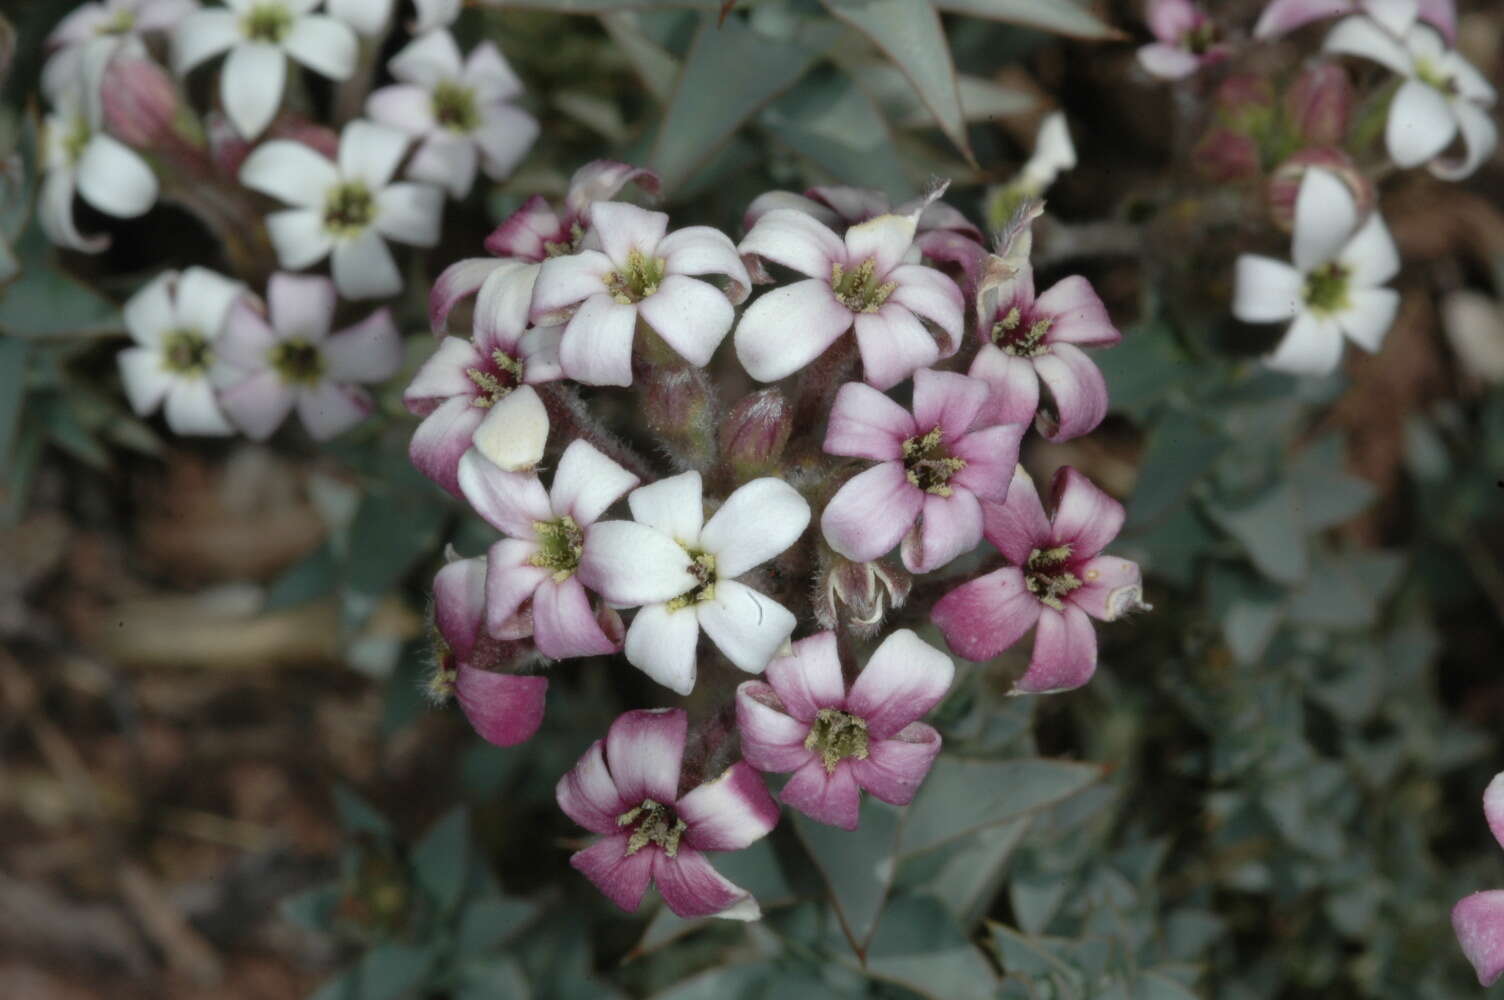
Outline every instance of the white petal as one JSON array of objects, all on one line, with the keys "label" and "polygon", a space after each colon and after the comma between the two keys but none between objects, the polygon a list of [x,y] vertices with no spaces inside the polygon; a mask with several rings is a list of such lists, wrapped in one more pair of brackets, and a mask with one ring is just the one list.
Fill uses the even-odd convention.
[{"label": "white petal", "polygon": [[1349,338],[1371,353],[1378,351],[1386,335],[1392,326],[1400,304],[1400,294],[1392,289],[1382,288],[1369,288],[1351,291],[1351,307],[1336,318]]},{"label": "white petal", "polygon": [[75,188],[73,171],[67,169],[55,169],[48,173],[43,182],[38,213],[39,220],[48,238],[55,244],[85,253],[99,253],[109,245],[109,236],[85,237],[77,230],[74,219],[74,202]]},{"label": "white petal", "polygon": [[554,322],[561,318],[564,311],[589,297],[606,291],[605,276],[613,270],[612,262],[601,252],[594,250],[586,250],[572,255],[550,258],[542,262],[540,272],[536,280],[532,303],[532,320],[540,322]]},{"label": "white petal", "polygon": [[1395,243],[1380,214],[1374,210],[1342,251],[1338,260],[1348,272],[1353,283],[1360,287],[1372,287],[1386,283],[1399,272],[1400,261]]},{"label": "white petal", "polygon": [[1056,111],[1046,115],[1040,125],[1036,138],[1034,153],[1021,172],[1022,176],[1031,187],[1042,192],[1052,184],[1060,172],[1074,168],[1077,163],[1077,156],[1064,113]]},{"label": "white petal", "polygon": [[332,275],[342,296],[354,300],[387,297],[400,292],[403,286],[402,277],[390,252],[380,235],[373,229],[368,229],[353,238],[336,244],[332,252]]},{"label": "white petal", "polygon": [[92,206],[107,214],[122,218],[136,218],[149,210],[156,200],[159,188],[155,174],[138,154],[114,138],[103,133],[96,133],[85,149],[77,165],[76,181],[79,195]]},{"label": "white petal", "polygon": [[700,630],[695,608],[691,606],[670,611],[664,603],[640,607],[627,631],[624,650],[627,660],[653,680],[680,695],[688,695],[693,689],[697,677],[696,650]]},{"label": "white petal", "polygon": [[164,416],[169,427],[176,435],[224,436],[233,433],[233,429],[221,411],[216,399],[213,387],[206,377],[178,378],[168,391],[164,408]]},{"label": "white petal", "polygon": [[628,500],[633,519],[663,532],[684,547],[694,549],[701,547],[701,532],[704,525],[703,496],[701,475],[692,470],[638,488],[629,495]]},{"label": "white petal", "polygon": [[[1391,34],[1403,38],[1416,23],[1419,13],[1419,7],[1416,0],[1363,0],[1362,5],[1365,12]],[[1440,44],[1441,38],[1428,30],[1429,34]]]},{"label": "white petal", "polygon": [[678,274],[668,274],[655,293],[637,304],[638,316],[678,354],[693,365],[703,367],[709,363],[719,345],[731,328],[735,316],[733,307],[721,291],[704,281]]},{"label": "white petal", "polygon": [[532,148],[542,128],[532,115],[510,105],[501,105],[484,112],[482,123],[473,134],[473,139],[483,154],[483,163],[487,175],[495,180],[502,180],[509,176]]},{"label": "white petal", "polygon": [[414,33],[421,33],[452,24],[458,16],[462,0],[413,0],[417,11],[417,17],[410,27]]},{"label": "white petal", "polygon": [[1454,51],[1449,51],[1436,61],[1439,72],[1451,79],[1456,88],[1458,94],[1463,100],[1491,107],[1497,101],[1497,92],[1492,83],[1473,66]]},{"label": "white petal", "polygon": [[282,49],[274,45],[257,42],[242,42],[232,49],[221,71],[220,92],[225,111],[238,133],[246,139],[253,139],[260,135],[275,115],[283,96],[286,73],[286,57]]},{"label": "white petal", "polygon": [[116,357],[126,395],[133,411],[139,416],[145,417],[155,410],[174,383],[174,377],[164,368],[162,354],[156,349],[138,346],[122,350]]},{"label": "white petal", "polygon": [[1463,156],[1458,159],[1433,161],[1429,168],[1434,175],[1445,180],[1456,181],[1468,177],[1493,155],[1498,144],[1498,129],[1489,112],[1470,102],[1462,100],[1453,100],[1451,106],[1460,129],[1464,148]]},{"label": "white petal", "polygon": [[1386,148],[1397,165],[1408,168],[1427,162],[1442,152],[1455,139],[1458,129],[1457,119],[1444,96],[1431,86],[1416,80],[1409,80],[1402,85],[1391,103],[1385,131]]},{"label": "white petal", "polygon": [[853,314],[833,296],[827,277],[806,279],[765,293],[744,311],[733,335],[736,356],[749,375],[761,382],[777,381],[804,367],[820,355],[852,325]]},{"label": "white petal", "polygon": [[1180,47],[1164,43],[1152,43],[1139,48],[1136,54],[1139,64],[1152,76],[1165,80],[1178,80],[1186,78],[1196,72],[1200,66],[1200,61],[1195,55]]},{"label": "white petal", "polygon": [[300,420],[312,438],[318,441],[328,440],[358,424],[370,413],[374,403],[366,390],[325,381],[314,387],[300,392],[296,404]]},{"label": "white petal", "polygon": [[123,312],[127,330],[138,344],[151,347],[160,344],[163,335],[177,326],[177,311],[174,304],[173,292],[178,276],[177,272],[167,271],[159,275],[136,293],[126,302]]},{"label": "white petal", "polygon": [[1371,19],[1363,16],[1347,17],[1337,24],[1328,35],[1323,45],[1324,51],[1351,54],[1376,61],[1405,76],[1413,75],[1413,67],[1410,55],[1401,43]]},{"label": "white petal", "polygon": [[201,267],[190,267],[183,274],[177,284],[174,312],[177,323],[183,327],[200,331],[210,341],[218,335],[223,326],[230,307],[236,298],[247,290],[243,284]]},{"label": "white petal", "polygon": [[474,449],[497,466],[509,472],[532,469],[541,461],[550,427],[547,413],[539,396],[530,386],[521,386],[509,393],[489,409],[485,417],[473,433],[472,442]]},{"label": "white petal", "polygon": [[418,86],[406,84],[396,84],[377,89],[370,94],[366,102],[366,113],[369,118],[383,125],[399,129],[412,136],[422,136],[437,128],[432,98],[428,91]]},{"label": "white petal", "polygon": [[781,554],[797,541],[809,524],[811,513],[808,502],[791,486],[779,478],[765,477],[747,483],[736,490],[706,523],[699,539],[703,549],[715,555],[717,573],[723,580],[736,577]]},{"label": "white petal", "polygon": [[1332,260],[1353,235],[1357,222],[1357,205],[1351,190],[1336,174],[1323,168],[1313,166],[1306,170],[1296,199],[1292,256],[1295,265],[1302,273],[1309,273]]},{"label": "white petal", "polygon": [[460,51],[451,33],[445,30],[437,30],[416,37],[388,61],[388,69],[396,79],[432,90],[439,82],[457,80],[464,69]]},{"label": "white petal", "polygon": [[602,251],[616,266],[625,266],[633,249],[644,255],[654,256],[667,230],[668,218],[666,213],[649,211],[628,203],[616,202],[600,202],[593,206],[590,217],[592,228],[600,242]]},{"label": "white petal", "polygon": [[756,255],[827,283],[831,280],[832,264],[845,259],[845,246],[837,235],[818,220],[803,212],[792,209],[775,209],[760,218],[736,249],[743,255]]},{"label": "white petal", "polygon": [[1321,376],[1327,375],[1335,370],[1342,354],[1342,332],[1335,320],[1319,318],[1308,312],[1302,312],[1294,321],[1275,351],[1265,362],[1269,367],[1296,375]]},{"label": "white petal", "polygon": [[446,131],[436,131],[420,141],[404,171],[408,178],[443,188],[452,199],[460,200],[467,196],[474,184],[479,167],[479,153],[474,143],[468,139]]},{"label": "white petal", "polygon": [[344,181],[361,180],[375,194],[388,184],[411,143],[411,138],[399,130],[363,119],[356,119],[345,126],[341,134],[338,157],[338,170]]},{"label": "white petal", "polygon": [[330,192],[340,181],[337,169],[330,160],[304,144],[288,140],[272,140],[262,144],[252,151],[240,168],[239,179],[245,186],[292,205],[322,211]]},{"label": "white petal", "polygon": [[700,626],[725,656],[738,668],[753,673],[761,673],[791,635],[796,625],[795,617],[782,605],[763,594],[735,581],[722,579],[716,583],[714,600],[697,604]]},{"label": "white petal", "polygon": [[474,47],[465,59],[463,71],[463,80],[475,89],[478,98],[484,102],[513,99],[524,94],[524,87],[522,82],[495,44],[489,41],[484,41]]},{"label": "white petal", "polygon": [[388,186],[377,194],[375,226],[382,234],[398,242],[420,247],[432,247],[438,243],[444,196],[442,190],[429,184],[399,182]]},{"label": "white petal", "polygon": [[180,77],[201,63],[229,49],[241,39],[237,15],[224,9],[207,9],[190,13],[175,29],[172,41],[172,61],[174,72]]},{"label": "white petal", "polygon": [[664,258],[666,273],[696,276],[711,274],[723,275],[730,279],[731,286],[726,293],[733,304],[738,304],[749,295],[751,280],[736,248],[724,233],[707,226],[694,226],[672,232],[659,244],[658,253]]},{"label": "white petal", "polygon": [[393,0],[327,0],[326,8],[330,14],[346,23],[361,34],[369,36],[375,35],[387,26],[392,14]]},{"label": "white petal", "polygon": [[569,515],[582,527],[592,524],[624,494],[638,484],[639,479],[587,442],[576,439],[566,448],[559,462],[550,492],[550,505],[557,516]]},{"label": "white petal", "polygon": [[697,588],[696,578],[689,572],[690,558],[683,548],[667,536],[649,527],[630,521],[599,521],[587,529],[578,575],[584,584],[615,605],[630,607],[670,600]]},{"label": "white petal", "polygon": [[328,378],[336,382],[379,383],[391,377],[401,366],[403,353],[401,336],[388,309],[378,310],[362,321],[340,331],[327,339],[322,348]]},{"label": "white petal", "polygon": [[848,228],[844,238],[850,268],[858,266],[865,260],[873,259],[877,277],[881,278],[903,261],[912,243],[917,227],[917,219],[911,216],[883,215]]},{"label": "white petal", "polygon": [[305,66],[324,76],[334,80],[346,80],[352,75],[356,67],[359,51],[359,41],[350,27],[341,21],[327,16],[309,15],[297,19],[281,43],[287,54]]},{"label": "white petal", "polygon": [[618,303],[603,293],[588,297],[569,321],[560,344],[560,359],[565,375],[585,384],[628,386],[632,384],[631,356],[638,312],[635,306]]},{"label": "white petal", "polygon": [[271,214],[264,220],[281,268],[300,270],[310,266],[328,256],[335,243],[325,228],[321,210],[298,208]]},{"label": "white petal", "polygon": [[1272,322],[1290,319],[1300,311],[1304,295],[1304,279],[1300,272],[1285,262],[1245,253],[1237,259],[1234,297],[1232,311],[1235,317],[1245,322]]}]

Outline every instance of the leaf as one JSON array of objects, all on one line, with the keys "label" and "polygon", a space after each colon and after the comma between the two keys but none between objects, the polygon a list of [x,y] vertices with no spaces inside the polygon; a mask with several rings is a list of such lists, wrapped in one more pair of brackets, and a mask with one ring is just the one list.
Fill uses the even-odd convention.
[{"label": "leaf", "polygon": [[[436,546],[440,527],[448,514],[444,501],[434,494],[403,490],[382,490],[369,493],[361,501],[349,530],[349,554],[344,569],[344,581],[347,592],[347,608],[355,609],[357,620],[373,611],[376,599],[396,586],[413,566]],[[356,620],[348,623],[353,626],[362,623]]]},{"label": "leaf", "polygon": [[617,47],[632,65],[644,86],[657,101],[667,103],[673,92],[674,82],[680,70],[679,60],[652,40],[643,30],[634,11],[602,14],[599,19]]},{"label": "leaf", "polygon": [[1377,619],[1380,585],[1389,585],[1398,574],[1398,562],[1369,563],[1361,556],[1339,557],[1322,551],[1313,556],[1310,574],[1304,585],[1291,595],[1289,616],[1292,623],[1339,629],[1355,629],[1371,625]]},{"label": "leaf", "polygon": [[866,957],[865,971],[871,977],[892,982],[936,1000],[990,1000],[998,986],[997,976],[979,949],[969,941],[959,927],[936,899],[919,896],[900,896],[894,899],[883,916]]},{"label": "leaf", "polygon": [[29,344],[23,339],[0,337],[0,464],[8,464],[19,426],[26,392],[26,380]]},{"label": "leaf", "polygon": [[[841,65],[857,79],[861,86],[878,104],[888,119],[903,128],[928,128],[937,126],[937,119],[915,92],[909,80],[892,64],[872,59],[841,60]],[[983,78],[957,74],[963,117],[969,122],[994,120],[998,118],[1027,114],[1038,108],[1040,100],[1033,94]]]},{"label": "leaf", "polygon": [[1314,532],[1343,523],[1359,513],[1374,501],[1377,491],[1368,481],[1343,472],[1343,442],[1339,435],[1330,434],[1301,453],[1292,467],[1290,477],[1298,495],[1297,506],[1307,531]]},{"label": "leaf", "polygon": [[735,17],[718,26],[713,18],[706,17],[685,56],[684,64],[648,161],[661,176],[666,191],[677,187],[744,123],[809,69],[819,54],[797,42],[766,38]]},{"label": "leaf", "polygon": [[965,118],[950,49],[939,15],[930,3],[919,0],[821,0],[824,5],[836,18],[862,34],[892,60],[910,81],[941,129],[974,167],[975,161],[966,132]]},{"label": "leaf", "polygon": [[462,956],[480,955],[492,951],[538,915],[538,906],[532,902],[516,898],[492,896],[476,900],[465,907],[461,914],[456,945]]},{"label": "leaf", "polygon": [[111,335],[123,331],[123,321],[119,310],[113,303],[58,268],[55,256],[38,226],[31,226],[16,247],[24,277],[0,290],[0,332],[28,338]]},{"label": "leaf", "polygon": [[948,12],[1016,24],[1048,32],[1091,40],[1117,40],[1125,36],[1071,0],[933,0],[937,7]]},{"label": "leaf", "polygon": [[416,991],[426,977],[436,957],[432,948],[426,945],[412,946],[397,944],[377,945],[365,953],[355,965],[325,983],[309,1000],[397,1000]]},{"label": "leaf", "polygon": [[1258,662],[1285,617],[1285,591],[1249,573],[1218,566],[1208,576],[1209,602],[1213,616],[1220,621],[1225,641],[1239,663],[1250,665]]},{"label": "leaf", "polygon": [[531,1000],[534,994],[517,960],[510,956],[499,956],[482,962],[469,964],[462,970],[460,982],[454,993],[454,1000]]},{"label": "leaf", "polygon": [[894,855],[900,814],[893,808],[867,797],[862,801],[859,830],[849,832],[818,823],[798,813],[794,817],[794,826],[825,881],[844,932],[857,954],[862,954],[879,918],[894,872]]},{"label": "leaf", "polygon": [[268,612],[298,605],[331,594],[335,588],[338,577],[338,565],[331,545],[326,541],[308,555],[287,569],[268,586],[262,610]]},{"label": "leaf", "polygon": [[430,893],[441,912],[448,912],[457,905],[465,887],[470,866],[470,838],[468,809],[459,806],[437,821],[415,846],[410,859],[418,882]]},{"label": "leaf", "polygon": [[1172,513],[1181,506],[1194,485],[1210,471],[1211,465],[1228,445],[1227,439],[1195,417],[1176,411],[1166,415],[1152,430],[1147,449],[1139,469],[1137,488],[1128,505],[1127,525],[1144,526]]},{"label": "leaf", "polygon": [[338,883],[330,883],[284,898],[279,905],[280,915],[286,920],[305,930],[320,932],[328,932],[332,929],[335,910],[342,894]]},{"label": "leaf", "polygon": [[393,831],[387,820],[347,785],[335,784],[333,791],[337,816],[342,830],[349,834],[367,834],[384,840],[392,837]]},{"label": "leaf", "polygon": [[1000,761],[968,759],[942,754],[907,810],[899,838],[899,855],[908,855],[927,850],[982,828],[1018,818],[1036,810],[1056,803],[1084,789],[1102,776],[1100,766],[1039,758]]},{"label": "leaf", "polygon": [[903,861],[900,867],[899,882],[915,891],[929,894],[941,901],[956,920],[966,927],[973,925],[985,915],[1004,878],[1004,869],[1009,863],[1019,842],[1032,824],[1031,816],[1021,819],[981,829],[960,841]]},{"label": "leaf", "polygon": [[1304,579],[1309,569],[1309,558],[1304,527],[1298,511],[1299,499],[1293,487],[1287,482],[1282,482],[1252,501],[1235,507],[1209,503],[1205,507],[1211,519],[1240,542],[1256,567],[1267,576],[1280,583],[1295,584]]},{"label": "leaf", "polygon": [[898,203],[917,192],[894,148],[894,140],[885,121],[872,100],[845,74],[816,75],[805,80],[800,86],[771,105],[758,120],[788,146],[840,182],[885,191]]}]

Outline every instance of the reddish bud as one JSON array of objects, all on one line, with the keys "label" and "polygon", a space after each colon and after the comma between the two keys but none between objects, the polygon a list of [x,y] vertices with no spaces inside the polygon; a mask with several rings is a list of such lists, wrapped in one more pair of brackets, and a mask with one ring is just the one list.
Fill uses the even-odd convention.
[{"label": "reddish bud", "polygon": [[1214,104],[1219,118],[1234,127],[1247,127],[1274,110],[1276,98],[1273,87],[1267,78],[1256,74],[1242,73],[1229,75],[1218,87],[1214,97]]},{"label": "reddish bud", "polygon": [[177,85],[164,69],[152,59],[121,55],[113,59],[105,71],[101,91],[103,117],[108,131],[128,145],[150,153],[169,154],[202,151],[204,140],[196,119],[183,101]]},{"label": "reddish bud", "polygon": [[1320,166],[1332,170],[1351,190],[1357,203],[1360,216],[1367,214],[1375,206],[1375,193],[1372,183],[1365,177],[1346,153],[1332,147],[1314,147],[1299,151],[1282,163],[1273,173],[1270,179],[1267,194],[1271,216],[1278,227],[1287,232],[1293,231],[1296,199],[1306,170],[1309,166]]},{"label": "reddish bud", "polygon": [[643,407],[649,425],[687,467],[703,469],[713,462],[715,444],[713,422],[715,407],[714,387],[704,369],[692,366],[653,368],[648,378]]},{"label": "reddish bud", "polygon": [[912,587],[912,578],[904,571],[880,560],[866,563],[853,562],[833,554],[820,579],[814,602],[816,620],[825,628],[845,627],[858,636],[871,636],[876,634],[887,614],[905,603]]},{"label": "reddish bud", "polygon": [[1346,136],[1355,99],[1353,87],[1346,71],[1336,63],[1322,63],[1306,68],[1286,93],[1285,100],[1286,113],[1296,132],[1308,143],[1320,146],[1336,146],[1341,144]]},{"label": "reddish bud", "polygon": [[793,407],[778,389],[765,389],[743,397],[725,419],[718,435],[723,457],[739,483],[773,472],[777,468],[792,430]]},{"label": "reddish bud", "polygon": [[1249,179],[1259,174],[1261,165],[1258,145],[1250,135],[1227,128],[1217,127],[1207,133],[1192,150],[1191,159],[1198,172],[1215,181],[1224,182]]}]

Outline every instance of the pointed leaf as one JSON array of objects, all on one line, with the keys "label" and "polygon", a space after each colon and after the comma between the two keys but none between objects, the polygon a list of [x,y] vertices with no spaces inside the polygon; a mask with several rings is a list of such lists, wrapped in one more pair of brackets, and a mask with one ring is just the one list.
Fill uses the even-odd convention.
[{"label": "pointed leaf", "polygon": [[898,810],[867,797],[862,803],[859,830],[849,832],[815,822],[800,814],[794,814],[794,825],[826,883],[844,931],[854,950],[862,954],[880,915],[894,872],[893,856],[899,821]]},{"label": "pointed leaf", "polygon": [[469,869],[470,847],[469,818],[467,809],[461,807],[453,810],[435,823],[414,848],[411,861],[417,879],[433,898],[441,912],[447,912],[457,905],[465,887]]},{"label": "pointed leaf", "polygon": [[961,929],[936,899],[919,896],[899,896],[893,900],[874,935],[866,958],[865,971],[875,979],[896,983],[925,997],[937,1000],[991,1000],[998,986],[998,977],[979,949],[969,941]]},{"label": "pointed leaf", "polygon": [[1250,559],[1261,572],[1275,581],[1287,584],[1297,583],[1305,578],[1309,563],[1304,527],[1299,515],[1299,498],[1290,483],[1281,483],[1250,502],[1238,505],[1207,504],[1206,511],[1214,521],[1242,544]]},{"label": "pointed leaf", "polygon": [[820,168],[816,175],[837,178],[843,183],[883,190],[898,203],[917,192],[894,148],[894,138],[873,100],[845,74],[806,82],[768,108],[758,120],[788,146]]},{"label": "pointed leaf", "polygon": [[1091,40],[1112,40],[1124,37],[1123,33],[1102,21],[1074,0],[935,0],[935,6],[948,12],[1012,23],[1044,31]]},{"label": "pointed leaf", "polygon": [[1016,819],[1045,806],[1053,805],[1093,784],[1103,774],[1099,766],[1039,758],[998,761],[970,759],[942,754],[906,814],[899,841],[899,853],[904,856],[924,851],[985,827]]}]

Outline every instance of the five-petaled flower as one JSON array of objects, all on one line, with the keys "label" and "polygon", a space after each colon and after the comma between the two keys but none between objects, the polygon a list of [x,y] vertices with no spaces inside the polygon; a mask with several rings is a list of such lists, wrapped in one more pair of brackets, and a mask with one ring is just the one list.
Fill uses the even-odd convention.
[{"label": "five-petaled flower", "polygon": [[765,681],[744,681],[737,690],[737,718],[745,761],[761,771],[793,774],[780,793],[781,800],[820,822],[851,830],[858,826],[860,789],[892,805],[909,804],[942,746],[939,732],[919,720],[946,695],[954,675],[951,659],[903,628],[888,635],[848,689],[843,679],[835,633],[826,631],[794,643],[792,651],[768,664]]},{"label": "five-petaled flower", "polygon": [[[1429,162],[1429,171],[1445,180],[1459,180],[1472,174],[1496,150],[1499,135],[1489,110],[1498,98],[1495,89],[1484,76],[1452,49],[1436,29],[1419,21],[1415,0],[1398,0],[1383,6],[1383,17],[1358,15],[1344,19],[1332,29],[1324,45],[1325,50],[1355,55],[1381,63],[1404,78],[1389,107],[1385,133],[1387,151],[1397,165],[1408,168]],[[1461,158],[1441,159],[1441,154],[1460,136],[1463,148]]]},{"label": "five-petaled flower", "polygon": [[637,483],[639,479],[583,440],[575,440],[564,451],[547,492],[535,474],[503,470],[474,448],[461,458],[458,475],[461,492],[480,516],[507,536],[493,544],[487,556],[487,628],[493,636],[507,635],[517,614],[530,608],[534,638],[542,655],[555,659],[612,653],[620,648],[620,622],[613,610],[593,611],[588,591],[621,608],[668,600],[696,586],[691,557],[671,538],[648,526],[629,521],[598,521],[608,508]]},{"label": "five-petaled flower", "polygon": [[797,620],[784,606],[735,579],[787,550],[803,533],[811,517],[808,502],[783,480],[771,477],[755,479],[734,491],[709,519],[705,519],[700,473],[692,470],[636,489],[628,498],[633,517],[672,538],[691,556],[695,587],[670,599],[639,608],[628,630],[625,645],[627,659],[657,681],[684,696],[693,689],[696,678],[696,646],[701,628],[737,668],[759,673],[793,632]]},{"label": "five-petaled flower", "polygon": [[[739,245],[739,252],[798,271],[806,279],[763,293],[744,313],[733,336],[738,358],[750,376],[764,383],[779,380],[805,367],[854,326],[866,382],[880,389],[890,388],[916,371],[956,352],[962,332],[964,306],[961,291],[951,279],[936,269],[907,261],[914,243],[920,206],[904,215],[882,215],[848,228],[842,237],[807,212],[787,208],[775,209],[762,216]],[[945,345],[939,344],[925,321],[937,326]]]},{"label": "five-petaled flower", "polygon": [[[544,260],[534,291],[533,317],[536,322],[567,321],[559,353],[566,376],[591,385],[631,386],[633,344],[639,320],[685,360],[696,366],[706,365],[732,325],[735,305],[746,299],[751,281],[735,247],[723,233],[706,226],[688,227],[666,235],[669,216],[624,203],[598,202],[591,209],[591,225],[600,247]],[[725,292],[699,276],[720,275],[729,283]]]},{"label": "five-petaled flower", "polygon": [[[1504,890],[1486,890],[1472,893],[1456,903],[1451,914],[1451,921],[1463,952],[1475,969],[1480,985],[1488,988],[1504,975]],[[1484,793],[1483,804],[1486,820],[1496,839],[1504,847],[1504,772],[1494,776]]]},{"label": "five-petaled flower", "polygon": [[370,393],[358,384],[378,383],[394,375],[402,361],[401,337],[388,310],[381,308],[359,323],[330,334],[337,301],[335,285],[325,277],[273,274],[267,286],[268,313],[264,315],[244,296],[232,306],[224,332],[215,346],[217,358],[213,373],[224,411],[241,430],[257,441],[269,437],[295,406],[308,433],[317,440],[327,440],[360,422],[375,406]]},{"label": "five-petaled flower", "polygon": [[1296,202],[1291,264],[1263,256],[1244,254],[1237,261],[1233,314],[1242,321],[1255,323],[1294,320],[1267,363],[1272,368],[1297,374],[1324,375],[1334,371],[1341,357],[1344,335],[1371,353],[1379,348],[1395,317],[1400,299],[1399,292],[1381,286],[1400,270],[1396,246],[1380,215],[1375,211],[1359,224],[1356,200],[1348,187],[1332,171],[1312,166],[1306,170]]},{"label": "five-petaled flower", "polygon": [[1026,424],[975,426],[990,394],[986,382],[959,374],[922,369],[914,375],[913,414],[871,386],[856,382],[844,384],[836,395],[824,443],[826,453],[870,459],[879,463],[850,479],[832,497],[821,518],[821,530],[832,549],[857,563],[877,559],[901,541],[902,563],[912,572],[929,572],[976,546],[983,534],[982,500],[1001,501],[1006,497]]},{"label": "five-petaled flower", "polygon": [[107,53],[123,48],[140,50],[135,45],[144,35],[167,31],[199,7],[197,0],[101,0],[80,5],[59,21],[47,39],[47,47],[54,50],[43,69],[42,86],[44,93],[58,94],[77,78],[82,60],[91,49]]},{"label": "five-petaled flower", "polygon": [[183,18],[173,37],[173,67],[180,76],[219,53],[230,52],[221,71],[219,92],[224,109],[237,130],[247,139],[256,138],[272,120],[283,98],[289,57],[322,75],[339,81],[348,78],[357,67],[358,39],[349,26],[336,18],[312,13],[322,0],[226,0],[226,8],[200,9]]},{"label": "five-petaled flower", "polygon": [[[1365,12],[1376,18],[1385,18],[1396,8],[1391,0],[1270,0],[1262,13],[1254,31],[1255,37],[1266,38],[1284,34],[1312,22],[1348,14]],[[1449,40],[1455,39],[1457,26],[1456,0],[1418,0],[1419,17],[1433,26]]]},{"label": "five-petaled flower", "polygon": [[[459,496],[458,467],[462,455],[471,447],[476,430],[518,387],[552,381],[562,377],[557,355],[561,329],[557,327],[527,328],[528,311],[537,267],[520,262],[506,261],[494,280],[483,286],[476,308],[471,339],[446,336],[432,357],[421,367],[402,397],[409,411],[424,418],[411,440],[409,453],[415,467],[454,495]],[[518,427],[504,429],[511,438],[520,438]],[[541,439],[529,447],[541,450]]]},{"label": "five-petaled flower", "polygon": [[210,375],[215,359],[215,343],[223,329],[232,303],[245,292],[244,286],[207,269],[192,267],[181,273],[167,270],[129,299],[124,310],[125,323],[135,345],[120,352],[117,359],[127,396],[135,413],[143,417],[161,405],[169,428],[178,435],[226,435],[234,431],[221,412]]},{"label": "five-petaled flower", "polygon": [[1216,23],[1192,0],[1147,0],[1146,18],[1156,41],[1139,49],[1137,55],[1139,62],[1150,74],[1163,79],[1178,80],[1189,76],[1206,66],[1224,60],[1229,53],[1228,46],[1218,43],[1218,33]]},{"label": "five-petaled flower", "polygon": [[1002,652],[1038,624],[1029,670],[1015,684],[1016,693],[1046,693],[1077,688],[1089,680],[1096,669],[1097,643],[1090,617],[1109,622],[1142,607],[1139,566],[1125,559],[1100,554],[1123,526],[1124,508],[1075,470],[1065,466],[1054,476],[1054,516],[1047,517],[1032,478],[1019,466],[1004,504],[985,505],[986,537],[1012,565],[984,575],[949,592],[934,607],[932,617],[955,653],[973,661],[987,660]]},{"label": "five-petaled flower", "polygon": [[396,130],[360,119],[348,123],[341,135],[337,163],[306,145],[292,140],[271,140],[254,149],[241,168],[240,179],[245,185],[296,207],[269,215],[265,222],[282,267],[300,271],[332,255],[332,274],[342,296],[353,299],[388,297],[402,290],[402,276],[385,241],[390,240],[427,248],[437,244],[444,192],[427,184],[391,180],[408,149],[410,138]]},{"label": "five-petaled flower", "polygon": [[493,43],[481,42],[463,59],[452,35],[441,29],[415,39],[391,59],[387,67],[398,83],[374,91],[367,100],[367,112],[373,120],[408,133],[419,143],[406,168],[407,177],[445,187],[453,199],[463,199],[472,188],[478,168],[483,167],[488,177],[498,181],[508,176],[532,146],[540,131],[536,118],[510,103],[524,91],[521,82]]},{"label": "five-petaled flower", "polygon": [[681,918],[716,916],[746,921],[761,916],[755,898],[717,873],[702,852],[740,851],[764,836],[777,824],[778,810],[757,771],[740,761],[718,776],[680,795],[681,769],[688,719],[682,708],[629,711],[613,721],[604,741],[597,740],[556,787],[557,803],[571,819],[603,839],[572,856],[569,862],[620,908],[635,913],[650,882],[654,883],[668,908]]}]

